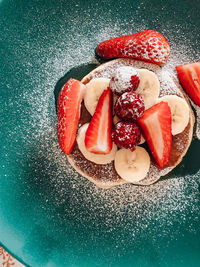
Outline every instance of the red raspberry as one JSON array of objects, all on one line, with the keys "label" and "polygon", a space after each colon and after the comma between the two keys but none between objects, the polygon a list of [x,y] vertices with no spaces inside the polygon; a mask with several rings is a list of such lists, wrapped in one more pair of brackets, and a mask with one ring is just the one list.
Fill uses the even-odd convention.
[{"label": "red raspberry", "polygon": [[139,73],[132,67],[128,66],[125,66],[117,68],[114,74],[111,78],[110,85],[111,90],[118,95],[125,93],[123,92],[134,91],[137,89],[140,82],[140,78]]},{"label": "red raspberry", "polygon": [[112,138],[114,142],[118,147],[122,147],[127,149],[134,150],[136,145],[140,144],[141,134],[139,127],[134,123],[126,122],[118,122],[115,126],[112,134]]},{"label": "red raspberry", "polygon": [[126,92],[119,97],[115,104],[114,109],[115,113],[119,118],[129,120],[136,120],[142,116],[144,112],[145,109],[144,102],[141,96],[138,94],[134,92]]}]

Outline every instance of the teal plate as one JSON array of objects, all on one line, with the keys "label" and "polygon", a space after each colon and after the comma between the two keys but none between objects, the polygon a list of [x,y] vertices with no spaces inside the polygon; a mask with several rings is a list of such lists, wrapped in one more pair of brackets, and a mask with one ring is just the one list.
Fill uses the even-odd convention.
[{"label": "teal plate", "polygon": [[0,243],[20,260],[30,266],[76,266],[80,267],[101,266],[200,266],[200,194],[199,190],[200,162],[199,158],[200,142],[195,136],[186,156],[180,165],[166,177],[154,185],[147,187],[139,187],[131,185],[125,185],[109,190],[98,189],[91,183],[76,173],[69,165],[65,156],[59,149],[56,132],[56,112],[55,99],[62,85],[69,77],[80,78],[96,66],[94,51],[98,43],[108,38],[149,28],[157,30],[164,34],[171,43],[172,52],[166,68],[173,70],[175,65],[199,60],[200,42],[200,1],[160,1],[116,1],[103,0],[99,1],[63,0],[52,1],[42,0],[28,1],[16,0],[0,0],[0,7],[0,108],[0,121],[1,125],[0,140]]}]

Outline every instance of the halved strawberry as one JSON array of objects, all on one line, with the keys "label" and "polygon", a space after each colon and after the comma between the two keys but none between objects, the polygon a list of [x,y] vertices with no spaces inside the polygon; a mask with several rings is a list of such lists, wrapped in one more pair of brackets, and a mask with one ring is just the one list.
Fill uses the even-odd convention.
[{"label": "halved strawberry", "polygon": [[156,161],[160,168],[162,168],[168,163],[171,151],[172,136],[171,131],[171,111],[167,103],[165,102],[161,102],[146,110],[141,118],[138,119],[138,123],[142,130],[143,135],[148,144],[151,151]]},{"label": "halved strawberry", "polygon": [[160,65],[166,64],[170,51],[170,47],[168,42],[164,36],[158,32],[153,30],[145,30],[134,34],[118,37],[111,39],[105,41],[99,44],[96,50],[97,54],[101,57],[105,59],[109,59],[118,57],[127,58],[131,58],[135,59],[142,60]]},{"label": "halved strawberry", "polygon": [[111,151],[112,147],[112,140],[111,136],[112,124],[111,103],[111,89],[109,88],[105,90],[104,91],[99,100],[94,114],[87,129],[85,137],[85,143],[87,150],[93,153],[100,154],[107,154]]},{"label": "halved strawberry", "polygon": [[199,106],[200,106],[200,62],[196,62],[196,63],[187,64],[176,66],[176,70],[178,75],[179,80],[182,86],[187,93],[194,102],[195,103]]},{"label": "halved strawberry", "polygon": [[78,124],[80,116],[80,107],[82,99],[83,99],[86,88],[84,84],[83,84],[79,81],[71,78],[63,87],[61,91],[60,92],[58,99],[58,107],[57,105],[58,113],[58,124],[57,128],[58,132],[58,137],[60,146],[64,153],[69,154],[70,154],[73,148],[75,142],[77,127],[78,129]]}]

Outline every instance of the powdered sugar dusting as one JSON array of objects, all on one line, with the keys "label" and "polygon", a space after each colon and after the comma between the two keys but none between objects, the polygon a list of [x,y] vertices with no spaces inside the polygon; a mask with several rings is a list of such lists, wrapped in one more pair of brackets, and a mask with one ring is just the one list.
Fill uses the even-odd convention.
[{"label": "powdered sugar dusting", "polygon": [[[148,38],[148,40],[147,41],[145,36],[145,40],[142,40],[138,45],[138,42],[131,40],[129,40],[126,44],[125,48],[121,49],[121,55],[125,57],[133,57],[138,58],[140,57],[144,59],[145,60],[155,60],[155,62],[160,62],[164,63],[166,62],[170,52],[169,47],[163,46],[162,42],[155,36]],[[149,50],[149,46],[151,46],[154,48],[149,51]]]},{"label": "powdered sugar dusting", "polygon": [[[114,75],[115,69],[120,68],[126,66],[131,66],[137,69],[138,68],[145,68],[150,70],[154,72],[155,72],[158,76],[161,71],[161,68],[158,66],[154,64],[150,64],[142,61],[137,61],[135,62],[130,59],[121,59],[118,61],[117,59],[110,67],[109,65],[99,73],[91,73],[88,78],[91,79],[97,77],[108,77],[109,79]],[[103,66],[102,68],[104,68]]]},{"label": "powdered sugar dusting", "polygon": [[106,41],[102,43],[101,42],[97,48],[97,51],[100,56],[104,58],[112,58],[116,57],[131,58],[141,59],[152,62],[160,64],[165,64],[170,53],[170,49],[169,45],[165,39],[160,33],[150,30],[146,30],[124,38],[115,40],[110,42],[111,41]]},{"label": "powdered sugar dusting", "polygon": [[[110,87],[112,91],[118,94],[122,94],[124,92],[131,91],[135,91],[137,88],[139,84],[140,79],[139,78],[139,73],[133,68],[128,66],[124,66],[115,70],[114,76],[112,76],[110,83]],[[134,81],[131,80],[135,79],[134,80]]]},{"label": "powdered sugar dusting", "polygon": [[[184,177],[176,177],[173,175],[164,180],[162,180],[155,184],[146,187],[137,186],[130,184],[126,184],[107,190],[99,188],[83,177],[80,176],[67,162],[67,158],[61,151],[58,144],[56,130],[51,131],[41,134],[38,146],[41,149],[37,152],[39,157],[46,157],[47,161],[46,167],[43,171],[49,176],[48,182],[50,186],[51,193],[43,197],[50,203],[53,201],[55,208],[60,208],[68,199],[68,204],[66,208],[66,213],[69,209],[72,216],[77,217],[77,208],[79,212],[78,216],[79,220],[103,218],[104,233],[114,232],[119,225],[124,227],[124,230],[128,230],[130,235],[137,239],[142,232],[150,226],[157,232],[159,227],[166,225],[165,234],[170,236],[170,232],[173,228],[173,224],[169,225],[169,221],[172,222],[176,217],[178,212],[180,221],[186,221],[189,209],[191,215],[195,216],[199,209],[198,203],[192,202],[198,195],[199,172],[193,175],[187,175]],[[126,222],[135,221],[131,228]],[[65,221],[65,217],[58,214],[61,221]],[[40,184],[41,180],[37,180],[38,187]],[[156,221],[155,227],[151,223]],[[119,245],[120,240],[114,242]],[[110,170],[108,166],[107,176]],[[156,170],[151,173],[155,174]],[[98,221],[96,226],[98,229]],[[152,179],[156,177],[152,176]]]},{"label": "powdered sugar dusting", "polygon": [[160,92],[160,96],[169,95],[171,95],[178,94],[178,95],[183,97],[183,95],[180,90],[177,90],[177,84],[175,84],[174,80],[171,73],[169,71],[163,70],[158,76],[160,81],[162,90]]},{"label": "powdered sugar dusting", "polygon": [[165,175],[173,169],[173,167],[169,167],[162,170],[159,170],[158,172],[158,168],[153,164],[151,164],[150,167],[149,171],[147,175],[147,178],[143,179],[142,182],[142,183],[146,184],[150,184],[156,182],[154,181]]},{"label": "powdered sugar dusting", "polygon": [[139,128],[136,124],[127,122],[120,122],[115,125],[115,126],[112,133],[112,137],[115,143],[118,147],[122,147],[124,148],[133,150],[140,142],[141,138],[141,133]]},{"label": "powdered sugar dusting", "polygon": [[[94,55],[94,48],[103,40],[125,34],[131,34],[133,30],[136,32],[149,27],[144,18],[140,17],[138,23],[130,20],[123,23],[118,18],[114,20],[101,14],[103,19],[98,19],[98,13],[94,18],[90,17],[90,10],[80,10],[77,6],[77,11],[73,13],[73,17],[68,17],[67,13],[59,15],[51,24],[41,25],[37,16],[34,22],[32,31],[37,30],[38,39],[31,38],[31,32],[27,32],[27,40],[23,41],[16,26],[16,35],[7,37],[10,44],[15,43],[17,48],[15,52],[21,65],[18,71],[18,75],[22,74],[22,69],[26,70],[21,85],[20,102],[8,94],[6,109],[16,115],[23,123],[23,127],[15,122],[7,132],[11,142],[18,148],[21,155],[25,154],[24,158],[17,157],[16,162],[20,168],[21,178],[25,169],[31,169],[31,176],[23,183],[27,185],[23,195],[30,194],[32,190],[30,180],[36,187],[44,203],[39,208],[44,211],[53,210],[52,214],[48,214],[48,219],[54,223],[56,218],[55,228],[58,232],[60,224],[69,226],[74,219],[80,227],[85,223],[90,231],[92,227],[96,230],[102,229],[103,234],[110,233],[114,234],[110,248],[110,253],[123,243],[125,249],[116,252],[123,254],[126,249],[126,242],[123,238],[123,231],[119,238],[115,238],[116,231],[121,227],[124,232],[128,232],[130,237],[135,243],[145,236],[149,226],[158,236],[169,235],[173,240],[174,236],[174,221],[180,220],[183,224],[187,221],[191,222],[186,230],[191,231],[193,225],[188,216],[195,219],[199,212],[199,204],[193,200],[198,199],[199,195],[198,187],[200,172],[178,177],[173,174],[168,178],[148,187],[136,186],[129,184],[123,185],[107,190],[98,188],[89,181],[78,174],[67,161],[67,157],[60,149],[57,137],[57,119],[54,95],[55,86],[59,79],[73,68],[84,63],[96,62]],[[170,72],[174,72],[174,66],[183,63],[187,63],[193,60],[192,49],[186,45],[187,39],[183,45],[173,43],[173,36],[168,35],[172,46],[172,52],[168,63],[163,69]],[[104,77],[110,77],[113,73],[113,67],[104,73]],[[163,83],[166,93],[174,92],[172,88]],[[150,69],[159,75],[160,68],[152,65]],[[44,27],[48,27],[50,36],[48,40],[44,33]],[[84,12],[86,23],[82,23],[79,12]],[[12,85],[8,74],[6,82],[8,90]],[[136,67],[145,68],[145,63],[139,62]],[[59,22],[67,18],[68,30],[65,24]],[[140,4],[137,8],[145,9],[144,4]],[[41,24],[45,22],[47,18],[44,11],[44,18]],[[83,238],[82,243],[90,248]],[[57,35],[50,28],[56,28]],[[20,135],[21,140],[16,139],[17,134]],[[22,142],[23,148],[16,145]],[[66,42],[65,36],[72,41]],[[152,171],[154,178],[157,171]],[[30,10],[29,17],[33,19],[32,15]],[[166,32],[170,26],[166,24]],[[19,83],[16,75],[15,83]],[[76,27],[81,23],[83,27]],[[34,85],[30,91],[30,84]],[[23,162],[26,157],[28,162]],[[123,66],[120,62],[117,66]],[[36,213],[41,212],[37,208]],[[109,167],[107,173],[109,176]]]},{"label": "powdered sugar dusting", "polygon": [[120,96],[116,102],[114,107],[115,113],[119,118],[124,119],[132,119],[133,121],[139,118],[143,115],[145,107],[144,106],[144,102],[141,96],[138,94],[134,92],[126,92]]},{"label": "powdered sugar dusting", "polygon": [[[169,71],[165,69],[161,69],[161,68],[155,65],[139,61],[135,61],[130,59],[119,59],[108,63],[104,66],[100,67],[94,72],[93,72],[86,76],[88,80],[98,77],[105,77],[110,78],[116,68],[121,68],[121,66],[131,66],[135,68],[147,69],[154,72],[157,76],[160,83],[160,97],[166,95],[177,95],[181,97],[185,97],[184,96],[179,87],[178,83],[175,79],[174,74]],[[190,127],[193,127],[192,117],[190,122],[182,133],[181,136],[177,135],[173,137],[173,145],[169,163],[169,166],[175,166],[181,156],[185,153],[188,148],[188,143],[190,143],[190,138],[189,134],[190,130]],[[152,166],[150,169],[148,174],[145,179],[140,182],[140,184],[148,185],[158,180],[160,176],[163,176],[173,169],[172,167],[166,168],[164,170],[160,170],[158,167]],[[126,101],[125,95],[129,93],[124,93],[118,100],[115,105],[119,103],[120,98],[122,98],[122,101]],[[127,107],[122,111],[128,111]]]}]

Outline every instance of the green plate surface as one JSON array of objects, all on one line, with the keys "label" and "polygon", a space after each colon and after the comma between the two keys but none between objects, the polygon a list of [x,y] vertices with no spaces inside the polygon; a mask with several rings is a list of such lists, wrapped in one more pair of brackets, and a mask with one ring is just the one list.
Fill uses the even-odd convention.
[{"label": "green plate surface", "polygon": [[31,0],[0,0],[0,172],[0,242],[12,253],[29,266],[76,266],[80,267],[105,266],[188,266],[192,267],[200,265],[200,192],[199,188],[200,164],[199,154],[200,142],[195,136],[187,154],[182,162],[173,172],[156,184],[148,187],[141,187],[126,185],[109,190],[98,189],[88,181],[77,174],[69,165],[65,156],[59,149],[56,131],[56,113],[55,100],[62,85],[69,77],[80,78],[96,66],[94,51],[98,43],[106,39],[123,34],[128,34],[145,29],[156,29],[167,37],[171,45],[172,51],[167,68],[173,71],[175,65],[199,60],[200,42],[200,2],[187,0],[179,1],[149,1],[73,0],[63,1]]}]

